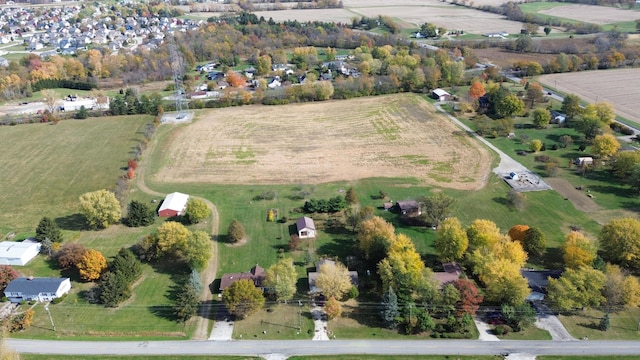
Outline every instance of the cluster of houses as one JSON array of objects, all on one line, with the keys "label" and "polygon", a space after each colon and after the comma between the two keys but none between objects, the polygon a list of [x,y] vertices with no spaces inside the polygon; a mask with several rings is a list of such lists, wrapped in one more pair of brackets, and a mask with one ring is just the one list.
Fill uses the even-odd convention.
[{"label": "cluster of houses", "polygon": [[[25,7],[18,5],[0,8],[0,43],[7,44],[16,41],[22,41],[30,51],[39,51],[48,49],[39,54],[44,57],[58,54],[67,55],[72,55],[81,49],[85,49],[91,45],[107,48],[112,51],[117,51],[130,45],[132,49],[139,45],[152,50],[162,43],[167,31],[185,31],[198,28],[204,21],[153,16],[129,16],[123,17],[121,13],[112,11],[108,5],[95,3],[86,3],[81,5],[42,7],[37,8]],[[92,17],[87,17],[78,16],[83,7],[92,7]],[[74,20],[79,17],[79,21]]]}]

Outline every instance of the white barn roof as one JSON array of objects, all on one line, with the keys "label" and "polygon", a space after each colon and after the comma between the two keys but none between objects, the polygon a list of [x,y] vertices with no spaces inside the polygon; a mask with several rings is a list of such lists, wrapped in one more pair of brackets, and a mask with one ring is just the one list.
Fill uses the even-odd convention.
[{"label": "white barn roof", "polygon": [[160,207],[158,211],[159,213],[165,210],[174,210],[178,212],[183,212],[189,199],[189,195],[177,192],[173,192],[175,193],[168,194]]},{"label": "white barn roof", "polygon": [[41,243],[26,240],[21,242],[5,241],[0,242],[0,264],[9,265],[24,265],[38,254],[40,250]]},{"label": "white barn roof", "polygon": [[442,89],[438,88],[433,90],[433,93],[437,95],[438,96],[440,96],[451,95],[446,91]]}]

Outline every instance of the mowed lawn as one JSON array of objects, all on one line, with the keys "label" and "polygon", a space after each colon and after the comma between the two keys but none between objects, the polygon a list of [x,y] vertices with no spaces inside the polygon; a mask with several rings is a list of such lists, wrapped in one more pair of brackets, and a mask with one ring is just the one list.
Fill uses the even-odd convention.
[{"label": "mowed lawn", "polygon": [[5,144],[0,162],[0,236],[12,231],[22,232],[33,231],[41,217],[62,218],[77,212],[78,197],[85,192],[106,188],[112,188],[123,171],[128,159],[134,156],[134,148],[143,137],[143,127],[153,119],[149,116],[127,116],[61,121],[57,125],[45,124],[34,124],[2,127],[0,131],[0,143]]}]

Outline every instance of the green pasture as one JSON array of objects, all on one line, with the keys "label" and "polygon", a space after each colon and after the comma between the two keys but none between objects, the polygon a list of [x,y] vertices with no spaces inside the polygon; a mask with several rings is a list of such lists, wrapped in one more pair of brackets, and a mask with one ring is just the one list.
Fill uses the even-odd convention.
[{"label": "green pasture", "polygon": [[145,264],[143,274],[135,287],[133,296],[118,308],[107,308],[98,304],[90,303],[87,299],[96,284],[72,282],[72,291],[61,303],[48,306],[56,327],[54,332],[49,318],[41,303],[35,306],[34,323],[26,332],[12,334],[12,337],[23,338],[90,340],[126,340],[143,339],[147,340],[162,339],[188,339],[193,330],[193,322],[182,323],[176,322],[172,315],[172,305],[171,298],[174,291],[176,274],[173,274],[171,268],[155,269]]},{"label": "green pasture", "polygon": [[625,309],[624,311],[610,313],[610,329],[607,331],[602,331],[598,329],[598,325],[605,312],[604,308],[599,310],[593,309],[589,309],[582,311],[578,311],[572,315],[560,315],[558,316],[568,331],[575,337],[580,339],[586,337],[591,340],[608,340],[612,339],[621,340],[640,340],[640,308]]},{"label": "green pasture", "polygon": [[548,355],[543,356],[537,356],[536,359],[541,360],[576,360],[580,359],[591,360],[636,360],[640,359],[640,356],[628,355],[602,355],[598,356],[582,355],[569,356],[569,355],[562,356]]},{"label": "green pasture", "polygon": [[567,6],[567,3],[557,2],[533,2],[531,3],[522,3],[518,4],[521,10],[526,14],[536,14],[540,11],[563,6]]},{"label": "green pasture", "polygon": [[149,116],[124,116],[83,120],[81,121],[71,120],[61,121],[57,125],[47,124],[33,124],[3,127],[0,133],[0,142],[6,145],[0,161],[0,203],[0,233],[33,231],[43,216],[48,216],[56,220],[64,230],[78,230],[78,224],[76,220],[78,197],[85,192],[112,188],[123,173],[128,160],[134,156],[134,148],[143,137],[143,127],[153,119]]}]

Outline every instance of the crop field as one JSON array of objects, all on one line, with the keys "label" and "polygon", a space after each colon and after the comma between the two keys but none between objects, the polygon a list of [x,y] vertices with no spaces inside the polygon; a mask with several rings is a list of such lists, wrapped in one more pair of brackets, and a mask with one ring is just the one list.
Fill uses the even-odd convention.
[{"label": "crop field", "polygon": [[615,108],[617,114],[633,122],[640,124],[640,116],[637,111],[637,101],[640,97],[640,72],[635,69],[614,69],[608,70],[569,73],[545,75],[539,78],[542,83],[549,87],[554,88],[557,86],[558,91],[568,94],[575,94],[582,98],[586,102],[592,103],[605,101],[611,103]]},{"label": "crop field", "polygon": [[636,10],[625,9],[603,6],[586,5],[577,4],[573,5],[559,6],[538,11],[539,14],[547,15],[601,25],[629,21],[634,21],[640,17],[640,12]]},{"label": "crop field", "polygon": [[[323,21],[350,23],[353,17],[376,17],[380,15],[390,16],[399,22],[400,26],[407,28],[416,28],[426,22],[432,23],[450,30],[462,30],[468,33],[481,34],[491,32],[506,31],[510,33],[519,33],[522,27],[521,23],[508,20],[502,16],[480,11],[435,0],[420,1],[416,0],[407,0],[390,2],[381,0],[368,1],[362,0],[344,1],[344,9],[325,9],[303,10],[291,9],[276,11],[258,11],[254,13],[259,17],[263,16],[267,19],[272,17],[275,21],[296,20],[303,22],[316,20]],[[475,5],[484,5],[488,4],[497,5],[501,4],[503,0],[488,0]]]},{"label": "crop field", "polygon": [[311,184],[354,180],[373,177],[411,177],[419,179],[425,184],[467,190],[482,188],[490,169],[491,157],[487,151],[434,109],[432,105],[417,95],[403,94],[341,101],[311,103],[282,106],[252,106],[212,110],[199,113],[197,121],[176,131],[167,145],[164,164],[152,180],[156,182],[174,183],[255,184]]},{"label": "crop field", "polygon": [[0,161],[0,230],[2,234],[11,231],[33,231],[42,216],[57,218],[76,213],[78,197],[85,192],[112,187],[123,172],[122,168],[133,155],[133,148],[143,136],[142,131],[146,123],[150,122],[151,117],[141,116],[126,116],[128,117],[100,118],[78,121],[73,120],[61,121],[57,125],[43,124],[34,124],[3,127],[0,132],[0,143],[5,145]]}]

